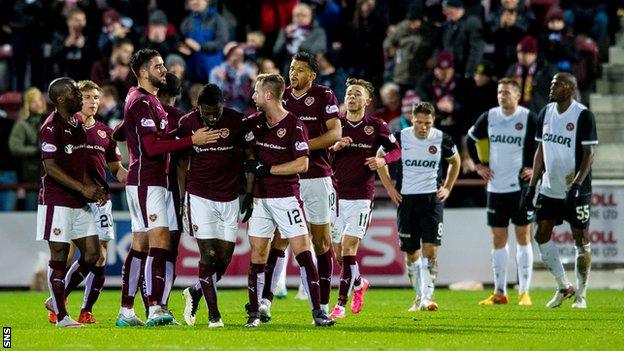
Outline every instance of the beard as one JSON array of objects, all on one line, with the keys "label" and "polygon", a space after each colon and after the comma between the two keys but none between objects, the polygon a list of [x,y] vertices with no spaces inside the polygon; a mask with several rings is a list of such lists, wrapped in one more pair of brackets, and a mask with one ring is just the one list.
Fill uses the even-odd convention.
[{"label": "beard", "polygon": [[166,82],[161,81],[159,78],[151,74],[149,74],[148,77],[148,81],[155,87],[161,89],[159,88],[163,88],[166,86]]},{"label": "beard", "polygon": [[71,112],[69,113],[74,114],[80,112],[82,109],[83,102],[82,104],[82,99],[71,102],[72,103],[68,104],[68,112]]}]

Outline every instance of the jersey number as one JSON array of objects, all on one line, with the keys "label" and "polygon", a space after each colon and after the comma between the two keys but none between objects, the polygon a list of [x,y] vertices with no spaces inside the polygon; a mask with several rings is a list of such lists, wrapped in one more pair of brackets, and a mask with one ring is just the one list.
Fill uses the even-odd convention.
[{"label": "jersey number", "polygon": [[301,215],[299,209],[294,209],[290,211],[287,211],[287,215],[289,220],[290,225],[302,223],[302,220]]},{"label": "jersey number", "polygon": [[99,220],[100,222],[100,227],[103,228],[111,227],[112,225],[110,219],[108,215],[101,215]]},{"label": "jersey number", "polygon": [[336,196],[336,194],[332,192],[329,196],[329,205],[330,209],[333,209],[335,204]]},{"label": "jersey number", "polygon": [[583,223],[589,220],[590,212],[590,210],[589,205],[584,205],[582,206],[578,206],[576,207],[577,219]]},{"label": "jersey number", "polygon": [[438,223],[437,238],[437,240],[441,240],[443,233],[443,223]]},{"label": "jersey number", "polygon": [[359,226],[362,227],[366,227],[367,223],[368,223],[368,218],[369,214],[367,213],[360,213],[359,222]]}]

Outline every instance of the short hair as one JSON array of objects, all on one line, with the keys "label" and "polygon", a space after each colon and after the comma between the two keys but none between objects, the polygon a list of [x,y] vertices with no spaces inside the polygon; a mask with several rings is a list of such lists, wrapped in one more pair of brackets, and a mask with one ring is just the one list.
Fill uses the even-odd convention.
[{"label": "short hair", "polygon": [[181,81],[175,74],[167,72],[166,75],[166,83],[164,87],[159,88],[158,92],[158,96],[175,97],[181,94]]},{"label": "short hair", "polygon": [[317,61],[315,56],[308,52],[304,51],[300,51],[293,55],[292,60],[301,61],[307,63],[308,67],[316,74],[318,74],[319,70],[318,62]]},{"label": "short hair", "polygon": [[372,84],[368,81],[363,79],[353,78],[348,78],[345,84],[347,88],[353,85],[357,85],[361,86],[367,90],[370,98],[371,97],[372,99],[374,92],[374,88]]},{"label": "short hair", "polygon": [[91,90],[96,90],[100,92],[101,94],[102,90],[95,82],[94,82],[90,80],[82,80],[77,83],[78,87],[78,88],[81,92]]},{"label": "short hair", "polygon": [[112,47],[113,49],[117,49],[121,47],[126,44],[134,46],[133,42],[130,39],[126,38],[117,38],[113,40]]},{"label": "short hair", "polygon": [[281,100],[285,89],[285,83],[284,79],[281,75],[277,74],[259,74],[256,80],[257,84],[259,84],[264,88],[268,89],[276,98],[276,99]]},{"label": "short hair", "polygon": [[514,87],[517,91],[520,91],[520,84],[515,80],[512,78],[506,77],[504,78],[503,78],[498,81],[498,85],[510,85]]},{"label": "short hair", "polygon": [[224,102],[223,91],[215,84],[205,84],[202,88],[199,94],[198,99],[198,104],[205,104],[211,106],[215,106],[219,104]]},{"label": "short hair", "polygon": [[104,96],[110,96],[116,101],[120,100],[119,99],[119,93],[117,89],[114,85],[110,84],[106,84],[101,87],[103,97]]},{"label": "short hair", "polygon": [[133,54],[130,64],[133,72],[137,79],[139,78],[139,72],[141,68],[153,58],[160,55],[157,50],[149,49],[141,49]]},{"label": "short hair", "polygon": [[380,94],[383,95],[388,92],[393,91],[400,94],[400,89],[399,85],[393,82],[386,82],[388,83],[384,83],[380,89]]},{"label": "short hair", "polygon": [[427,102],[421,102],[414,104],[412,108],[412,116],[414,117],[419,113],[433,116],[435,119],[435,109],[433,105],[431,103]]},{"label": "short hair", "polygon": [[556,76],[558,76],[563,80],[569,83],[570,84],[572,84],[573,88],[577,90],[578,86],[577,80],[575,76],[568,72],[560,72],[555,75]]},{"label": "short hair", "polygon": [[75,82],[72,78],[66,77],[61,77],[53,80],[49,85],[48,90],[48,94],[50,98],[54,105],[58,105],[58,99],[69,89],[71,85],[75,84]]},{"label": "short hair", "polygon": [[78,8],[72,8],[66,15],[66,19],[68,19],[78,14],[81,14],[85,16],[86,18],[86,14],[82,9]]}]

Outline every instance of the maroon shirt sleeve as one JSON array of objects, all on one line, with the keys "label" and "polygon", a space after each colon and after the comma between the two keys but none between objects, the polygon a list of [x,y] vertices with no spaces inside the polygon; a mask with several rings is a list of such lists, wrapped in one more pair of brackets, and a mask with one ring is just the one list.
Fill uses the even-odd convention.
[{"label": "maroon shirt sleeve", "polygon": [[323,105],[325,112],[323,115],[323,118],[325,122],[331,119],[335,118],[339,118],[339,112],[338,101],[334,93],[327,87],[324,93],[324,97],[325,99]]},{"label": "maroon shirt sleeve", "polygon": [[41,127],[40,131],[41,153],[41,159],[52,159],[60,157],[62,152],[63,152],[62,147],[60,140],[57,140],[57,131],[58,127],[52,124],[48,124]]},{"label": "maroon shirt sleeve", "polygon": [[134,123],[138,134],[141,138],[146,135],[152,134],[155,136],[158,134],[157,123],[158,118],[154,110],[150,105],[150,101],[142,98],[133,104],[128,111],[127,115],[134,116]]},{"label": "maroon shirt sleeve", "polygon": [[174,152],[192,146],[192,140],[190,136],[178,139],[172,140],[159,140],[155,134],[147,134],[141,137],[141,142],[147,153],[150,157],[152,156]]},{"label": "maroon shirt sleeve", "polygon": [[111,138],[105,153],[106,162],[108,163],[121,161],[122,159],[121,154],[116,142]]},{"label": "maroon shirt sleeve", "polygon": [[291,138],[292,145],[291,146],[293,151],[292,152],[294,159],[304,156],[309,156],[310,152],[308,143],[308,139],[307,130],[304,124],[297,119],[297,120],[292,129]]},{"label": "maroon shirt sleeve", "polygon": [[378,140],[379,144],[383,147],[386,153],[384,157],[387,164],[394,162],[400,159],[401,155],[401,150],[394,135],[391,133],[387,124],[385,121],[380,121],[379,126]]}]

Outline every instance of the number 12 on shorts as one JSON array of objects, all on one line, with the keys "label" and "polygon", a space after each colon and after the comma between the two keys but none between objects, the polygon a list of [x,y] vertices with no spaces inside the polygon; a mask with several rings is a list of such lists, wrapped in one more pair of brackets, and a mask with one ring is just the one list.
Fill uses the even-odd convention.
[{"label": "number 12 on shorts", "polygon": [[301,214],[299,209],[293,209],[289,211],[287,211],[287,215],[289,220],[289,223],[290,225],[302,223],[302,221]]}]

